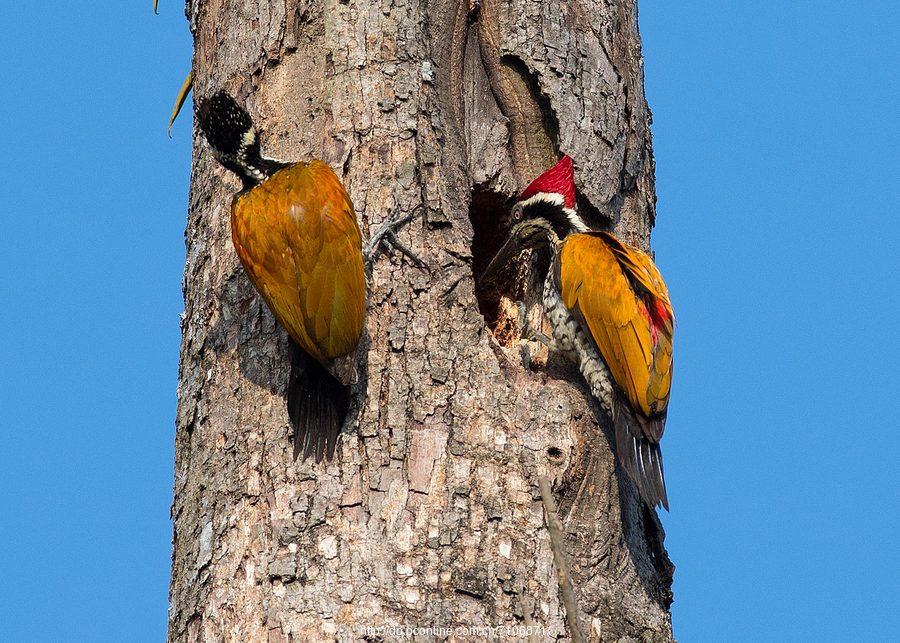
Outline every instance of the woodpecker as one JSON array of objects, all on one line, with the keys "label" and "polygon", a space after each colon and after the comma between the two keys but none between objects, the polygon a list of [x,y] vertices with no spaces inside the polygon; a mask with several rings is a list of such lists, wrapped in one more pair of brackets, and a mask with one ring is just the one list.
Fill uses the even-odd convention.
[{"label": "woodpecker", "polygon": [[290,163],[262,157],[259,138],[249,114],[226,93],[220,92],[200,101],[197,112],[199,125],[220,164],[240,177],[244,188],[234,196],[231,206],[232,241],[239,259],[256,289],[291,339],[291,369],[287,394],[288,414],[294,429],[293,444],[294,460],[302,451],[304,460],[314,453],[316,463],[333,458],[336,443],[350,406],[350,385],[354,375],[337,369],[338,359],[354,352],[362,333],[366,304],[366,287],[361,235],[350,197],[334,171],[321,160]]},{"label": "woodpecker", "polygon": [[660,445],[664,430],[673,369],[672,344],[675,319],[667,288],[651,257],[608,233],[591,230],[575,210],[575,188],[572,159],[566,156],[525,188],[513,208],[511,234],[486,269],[482,279],[492,279],[510,259],[527,248],[548,250],[551,257],[542,295],[544,311],[552,327],[554,347],[569,355],[578,365],[592,393],[614,424],[618,457],[649,507],[668,507]]}]

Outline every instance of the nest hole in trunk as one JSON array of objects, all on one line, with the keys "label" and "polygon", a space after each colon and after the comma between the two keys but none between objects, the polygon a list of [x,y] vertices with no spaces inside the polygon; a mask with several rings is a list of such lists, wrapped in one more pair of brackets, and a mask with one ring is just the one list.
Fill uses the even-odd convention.
[{"label": "nest hole in trunk", "polygon": [[511,218],[512,199],[501,193],[482,187],[476,186],[473,192],[469,214],[473,230],[472,256],[475,293],[481,313],[486,323],[500,344],[507,347],[514,345],[520,338],[519,313],[527,282],[527,273],[529,262],[528,251],[509,262],[493,280],[482,280],[482,274],[508,237]]}]

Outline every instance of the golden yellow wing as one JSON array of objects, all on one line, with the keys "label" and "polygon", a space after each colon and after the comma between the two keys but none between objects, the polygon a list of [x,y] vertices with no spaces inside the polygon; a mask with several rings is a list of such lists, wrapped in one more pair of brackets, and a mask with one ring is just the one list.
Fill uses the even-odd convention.
[{"label": "golden yellow wing", "polygon": [[254,284],[278,320],[300,346],[320,362],[349,353],[356,345],[361,334],[365,312],[365,283],[360,233],[350,198],[332,169],[321,160],[299,163],[278,171],[267,180],[235,198],[232,207],[232,238],[239,257]]},{"label": "golden yellow wing", "polygon": [[[672,374],[672,341],[674,318],[667,290],[661,276],[649,256],[605,233],[573,234],[564,240],[561,250],[559,276],[564,305],[583,319],[613,377],[635,410],[649,418],[665,412],[669,398]],[[656,427],[645,427],[652,437],[658,441],[662,434],[663,423]]]}]

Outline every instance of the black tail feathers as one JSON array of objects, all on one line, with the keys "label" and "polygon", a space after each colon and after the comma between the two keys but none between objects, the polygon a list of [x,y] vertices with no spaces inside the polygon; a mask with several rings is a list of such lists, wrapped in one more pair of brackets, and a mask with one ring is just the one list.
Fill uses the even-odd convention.
[{"label": "black tail feathers", "polygon": [[[617,451],[620,461],[631,479],[637,486],[641,496],[651,508],[662,507],[669,510],[661,451],[657,441],[649,439],[642,427],[642,418],[637,418],[625,402],[620,401],[614,406],[613,421],[616,435]],[[643,420],[648,423],[653,420]]]},{"label": "black tail feathers", "polygon": [[290,339],[290,353],[291,367],[287,395],[288,414],[294,430],[293,441],[293,454],[295,461],[302,452],[304,461],[313,453],[318,464],[324,457],[329,460],[333,458],[337,440],[349,410],[350,402],[350,390],[336,379],[315,359]]}]

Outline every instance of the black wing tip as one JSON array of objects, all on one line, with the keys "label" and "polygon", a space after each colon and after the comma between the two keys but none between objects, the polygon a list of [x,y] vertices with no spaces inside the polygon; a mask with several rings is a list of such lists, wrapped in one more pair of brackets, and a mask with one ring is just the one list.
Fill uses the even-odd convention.
[{"label": "black wing tip", "polygon": [[287,398],[288,412],[293,428],[293,458],[295,462],[302,453],[303,462],[313,455],[316,463],[333,460],[339,436],[349,410],[350,400],[350,389],[338,381],[320,364],[298,346],[292,344],[291,359],[291,369]]}]

